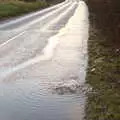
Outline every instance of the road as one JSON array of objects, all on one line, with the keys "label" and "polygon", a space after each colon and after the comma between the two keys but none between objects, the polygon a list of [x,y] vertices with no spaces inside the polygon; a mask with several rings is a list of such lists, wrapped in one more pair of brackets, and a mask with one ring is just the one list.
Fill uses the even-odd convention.
[{"label": "road", "polygon": [[81,90],[81,86],[85,85],[85,80],[87,64],[87,45],[89,24],[88,17],[88,10],[86,5],[83,1],[71,0],[66,1],[46,9],[33,13],[24,16],[16,19],[4,22],[5,23],[0,24],[0,119],[5,120],[82,120],[84,116],[85,102],[86,97]]}]

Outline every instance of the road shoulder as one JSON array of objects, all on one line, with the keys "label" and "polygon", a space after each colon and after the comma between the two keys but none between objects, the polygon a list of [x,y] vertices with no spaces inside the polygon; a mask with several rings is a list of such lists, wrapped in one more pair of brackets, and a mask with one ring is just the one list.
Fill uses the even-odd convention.
[{"label": "road shoulder", "polygon": [[88,83],[92,86],[93,90],[93,92],[88,95],[88,98],[86,108],[86,120],[119,120],[120,118],[120,93],[120,68],[120,49],[116,48],[111,42],[109,42],[108,38],[101,33],[101,29],[98,29],[96,26],[96,16],[90,10],[90,24],[91,22],[90,31],[90,37],[88,43],[88,50],[89,56],[88,67],[87,76],[86,78]]}]

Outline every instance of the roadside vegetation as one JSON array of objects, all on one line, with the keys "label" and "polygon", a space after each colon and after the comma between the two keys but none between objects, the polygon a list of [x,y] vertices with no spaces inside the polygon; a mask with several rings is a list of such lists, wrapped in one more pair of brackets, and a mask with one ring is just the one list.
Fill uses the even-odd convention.
[{"label": "roadside vegetation", "polygon": [[46,1],[50,6],[53,5],[66,1],[64,0],[46,0]]},{"label": "roadside vegetation", "polygon": [[89,83],[93,89],[93,92],[88,95],[88,103],[86,107],[86,120],[120,120],[120,1],[118,0],[87,0],[90,12],[90,25],[91,23],[90,30],[90,37],[88,43],[89,59],[87,77],[87,83]]},{"label": "roadside vegetation", "polygon": [[28,0],[24,1],[20,0],[0,0],[0,19],[8,18],[14,16],[23,15],[21,14],[27,13],[32,11],[36,11],[36,10],[44,8],[50,5],[45,1],[35,1],[31,0],[33,1]]}]

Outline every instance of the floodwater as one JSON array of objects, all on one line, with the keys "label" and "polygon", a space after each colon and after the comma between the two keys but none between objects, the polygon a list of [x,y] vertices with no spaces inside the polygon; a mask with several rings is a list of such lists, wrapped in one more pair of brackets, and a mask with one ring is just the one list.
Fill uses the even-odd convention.
[{"label": "floodwater", "polygon": [[83,1],[69,0],[52,7],[29,15],[24,17],[1,24],[0,25],[0,120],[82,120],[85,114],[85,103],[86,97],[81,87],[85,85],[85,80],[87,64],[87,45],[89,25],[88,14],[88,9],[86,5]]}]

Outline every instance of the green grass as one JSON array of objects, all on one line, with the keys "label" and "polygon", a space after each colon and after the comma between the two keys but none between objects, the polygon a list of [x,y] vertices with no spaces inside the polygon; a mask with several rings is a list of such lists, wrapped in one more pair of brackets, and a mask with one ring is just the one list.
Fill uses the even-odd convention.
[{"label": "green grass", "polygon": [[90,37],[88,42],[89,60],[88,66],[89,64],[87,75],[87,83],[89,83],[93,88],[93,93],[89,94],[88,97],[88,103],[86,107],[86,120],[120,120],[120,49],[116,48],[112,42],[109,42],[108,38],[102,35],[100,29],[98,30],[95,26],[95,17],[91,16],[94,14],[91,14],[90,20],[91,18]]},{"label": "green grass", "polygon": [[5,18],[9,18],[7,17],[22,15],[23,13],[27,13],[33,11],[47,7],[49,5],[45,2],[30,2],[16,1],[12,1],[8,2],[1,2],[0,5],[0,19]]}]

